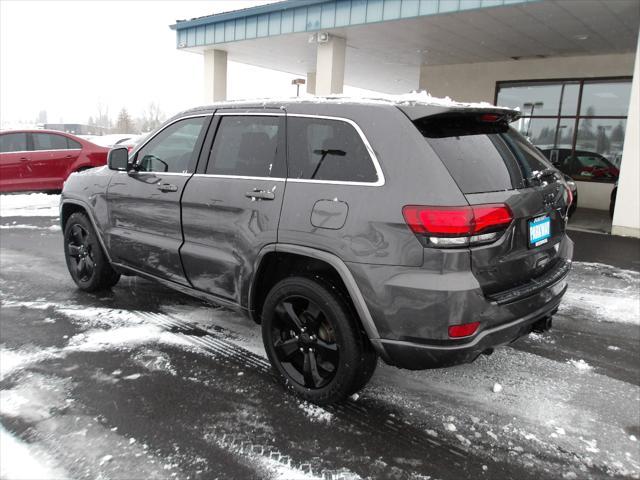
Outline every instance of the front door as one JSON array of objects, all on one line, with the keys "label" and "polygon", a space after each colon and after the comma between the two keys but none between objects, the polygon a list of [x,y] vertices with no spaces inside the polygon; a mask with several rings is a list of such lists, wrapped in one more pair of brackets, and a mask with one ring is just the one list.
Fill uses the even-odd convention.
[{"label": "front door", "polygon": [[108,188],[109,224],[108,239],[113,262],[124,264],[146,273],[187,285],[179,255],[179,249],[183,241],[180,217],[180,199],[186,184],[192,176],[211,116],[205,115],[178,120],[163,129],[134,154],[135,169],[129,172],[118,172],[114,174]]},{"label": "front door", "polygon": [[263,110],[259,112],[217,111],[211,130],[217,125],[215,136],[211,132],[203,150],[202,159],[206,161],[189,183],[182,200],[182,217],[185,240],[181,254],[187,277],[194,287],[240,305],[246,305],[247,280],[251,277],[258,253],[264,246],[277,241],[277,232],[285,185],[285,155],[284,114],[278,111],[272,113]]},{"label": "front door", "polygon": [[23,132],[13,132],[9,133],[0,134],[0,191],[6,192],[24,190],[32,187],[28,184],[33,180],[30,174],[30,156],[31,152],[28,151],[27,137],[27,133]]}]

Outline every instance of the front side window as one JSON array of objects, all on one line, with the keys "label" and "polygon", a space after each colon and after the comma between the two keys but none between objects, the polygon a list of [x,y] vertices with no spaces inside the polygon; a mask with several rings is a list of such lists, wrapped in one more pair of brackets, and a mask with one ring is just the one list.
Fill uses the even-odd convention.
[{"label": "front side window", "polygon": [[360,183],[374,183],[379,179],[371,157],[360,136],[354,127],[348,123],[343,121],[317,118],[310,118],[288,117],[288,142],[289,146],[288,165],[288,177],[294,179],[359,182]]},{"label": "front side window", "polygon": [[27,137],[26,133],[9,133],[7,134],[0,135],[0,153],[6,153],[22,151],[27,151]]},{"label": "front side window", "polygon": [[39,133],[32,134],[34,150],[64,150],[68,148],[67,138],[61,135]]},{"label": "front side window", "polygon": [[171,173],[187,173],[197,152],[194,151],[199,139],[207,117],[196,117],[177,121],[166,128],[146,144],[137,154],[136,159],[139,171]]},{"label": "front side window", "polygon": [[206,170],[206,174],[259,177],[283,177],[283,156],[280,131],[282,121],[282,117],[259,116],[225,115],[220,118],[220,122],[210,154]]}]

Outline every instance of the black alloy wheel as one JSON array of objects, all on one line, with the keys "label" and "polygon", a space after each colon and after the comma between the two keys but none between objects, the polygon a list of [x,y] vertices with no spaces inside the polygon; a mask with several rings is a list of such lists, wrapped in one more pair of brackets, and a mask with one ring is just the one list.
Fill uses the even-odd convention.
[{"label": "black alloy wheel", "polygon": [[377,355],[365,334],[346,294],[334,285],[322,278],[288,277],[276,283],[267,295],[262,310],[262,332],[266,353],[284,385],[306,400],[321,405],[339,402],[364,387],[373,374],[377,363]]},{"label": "black alloy wheel", "polygon": [[95,261],[93,257],[92,246],[89,240],[89,234],[84,227],[78,224],[73,224],[70,229],[70,234],[67,240],[67,249],[70,259],[72,267],[75,269],[78,280],[85,282],[90,281],[95,272]]},{"label": "black alloy wheel", "polygon": [[334,377],[338,368],[340,352],[336,342],[335,333],[326,313],[312,300],[299,296],[288,296],[279,301],[275,308],[275,316],[272,325],[272,337],[274,341],[274,348],[281,364],[290,377],[297,383],[302,386],[315,389],[326,386]]},{"label": "black alloy wheel", "polygon": [[91,292],[110,288],[118,282],[121,275],[112,268],[104,252],[89,218],[84,213],[76,212],[69,217],[64,226],[64,242],[65,258],[70,275],[78,287],[85,291]]}]

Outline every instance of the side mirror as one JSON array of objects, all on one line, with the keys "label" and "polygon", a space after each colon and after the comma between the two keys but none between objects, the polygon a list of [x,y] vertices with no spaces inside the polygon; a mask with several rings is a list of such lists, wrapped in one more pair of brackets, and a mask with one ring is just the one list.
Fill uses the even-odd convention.
[{"label": "side mirror", "polygon": [[127,147],[118,147],[110,150],[108,154],[108,166],[110,170],[127,171],[130,169],[129,158],[129,153]]}]

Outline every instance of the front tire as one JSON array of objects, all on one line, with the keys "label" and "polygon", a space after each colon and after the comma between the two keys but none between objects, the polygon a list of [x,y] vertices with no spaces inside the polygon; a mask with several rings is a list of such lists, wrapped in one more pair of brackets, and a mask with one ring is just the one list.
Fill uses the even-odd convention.
[{"label": "front tire", "polygon": [[64,235],[65,258],[70,275],[80,289],[88,292],[92,292],[112,288],[118,281],[121,275],[113,270],[101,246],[91,223],[84,213],[77,212],[71,215],[65,226]]},{"label": "front tire", "polygon": [[262,335],[268,357],[284,384],[306,400],[320,405],[339,402],[364,386],[374,372],[377,358],[369,341],[360,329],[357,321],[347,301],[335,286],[319,280],[302,277],[290,277],[277,283],[267,295],[262,314]]}]

